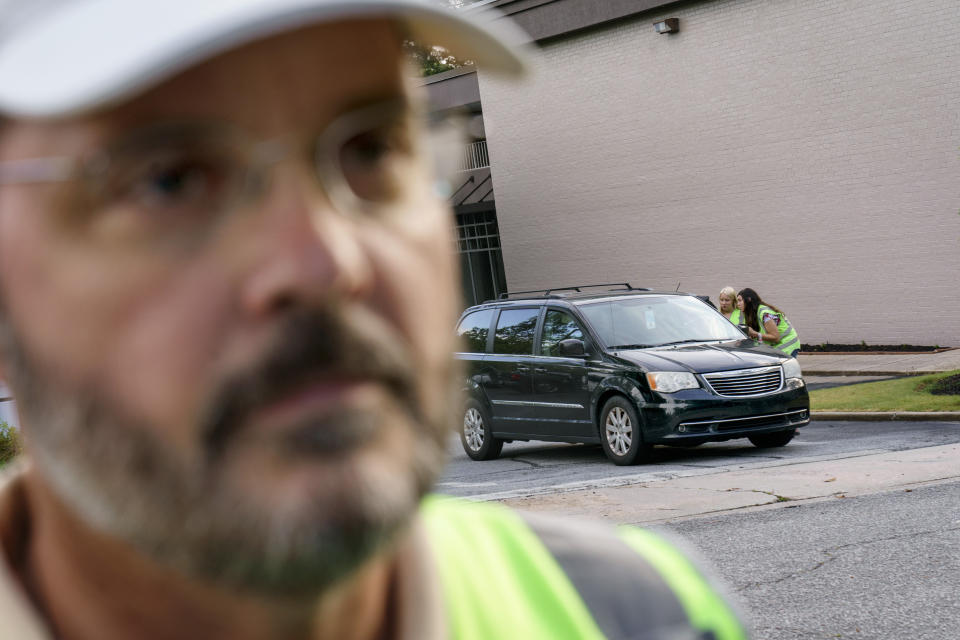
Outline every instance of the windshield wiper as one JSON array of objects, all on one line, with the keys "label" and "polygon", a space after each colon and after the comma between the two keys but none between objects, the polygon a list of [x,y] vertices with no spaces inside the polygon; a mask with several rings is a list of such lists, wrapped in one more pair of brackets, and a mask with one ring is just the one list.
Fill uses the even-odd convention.
[{"label": "windshield wiper", "polygon": [[690,343],[698,343],[714,341],[722,341],[722,339],[714,338],[710,338],[706,339],[687,339],[670,342],[663,343],[655,346],[669,346]]},{"label": "windshield wiper", "polygon": [[651,348],[657,345],[643,344],[625,344],[623,345],[617,345],[609,347],[609,349],[614,350],[636,349]]}]

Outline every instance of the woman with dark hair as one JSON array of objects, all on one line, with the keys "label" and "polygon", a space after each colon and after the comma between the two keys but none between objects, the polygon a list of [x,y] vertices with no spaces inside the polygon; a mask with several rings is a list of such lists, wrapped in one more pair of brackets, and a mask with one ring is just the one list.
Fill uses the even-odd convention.
[{"label": "woman with dark hair", "polygon": [[795,358],[800,349],[800,341],[796,331],[786,318],[785,314],[776,307],[763,301],[757,293],[751,288],[744,288],[737,294],[737,305],[741,312],[743,320],[746,324],[749,336],[790,356]]}]

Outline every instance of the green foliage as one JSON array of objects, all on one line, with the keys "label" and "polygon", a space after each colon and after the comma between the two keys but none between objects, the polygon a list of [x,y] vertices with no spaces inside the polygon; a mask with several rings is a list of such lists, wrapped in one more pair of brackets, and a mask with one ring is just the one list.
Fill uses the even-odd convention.
[{"label": "green foliage", "polygon": [[931,392],[940,380],[946,380],[960,375],[960,370],[936,374],[857,384],[810,391],[811,410],[827,411],[960,411],[960,395],[935,395]]},{"label": "green foliage", "polygon": [[422,76],[426,77],[459,67],[473,64],[469,61],[460,60],[443,48],[437,47],[425,47],[407,40],[404,44],[405,50],[412,60],[415,67],[420,70]]},{"label": "green foliage", "polygon": [[[404,47],[416,67],[424,77],[434,75],[455,68],[472,65],[472,61],[459,59],[443,48],[435,46],[429,47],[410,41],[404,41]],[[440,0],[444,4],[454,10],[461,10],[480,0]]]},{"label": "green foliage", "polygon": [[21,447],[18,430],[3,421],[0,421],[0,467],[14,459],[21,452]]},{"label": "green foliage", "polygon": [[936,395],[951,395],[960,396],[960,374],[956,374],[936,381],[930,385],[928,389],[931,394]]}]

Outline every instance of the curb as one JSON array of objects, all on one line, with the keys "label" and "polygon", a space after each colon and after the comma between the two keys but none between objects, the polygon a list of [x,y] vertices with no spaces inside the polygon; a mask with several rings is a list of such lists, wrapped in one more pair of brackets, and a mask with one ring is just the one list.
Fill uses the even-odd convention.
[{"label": "curb", "polygon": [[819,421],[931,421],[960,422],[960,411],[932,412],[847,412],[811,411],[811,419]]},{"label": "curb", "polygon": [[816,376],[831,377],[879,376],[900,377],[929,375],[945,373],[953,369],[935,370],[916,370],[912,371],[896,370],[818,370],[803,368],[803,377],[812,377]]}]

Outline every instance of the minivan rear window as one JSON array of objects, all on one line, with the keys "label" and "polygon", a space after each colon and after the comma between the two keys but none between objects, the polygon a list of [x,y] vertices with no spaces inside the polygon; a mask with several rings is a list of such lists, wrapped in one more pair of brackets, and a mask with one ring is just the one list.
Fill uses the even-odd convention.
[{"label": "minivan rear window", "polygon": [[539,308],[522,308],[520,309],[505,309],[501,311],[498,322],[494,340],[494,353],[503,354],[510,354],[529,355],[533,353],[534,334],[539,313]]},{"label": "minivan rear window", "polygon": [[490,325],[494,309],[485,309],[476,311],[465,316],[461,321],[457,329],[457,334],[461,341],[462,349],[467,352],[480,353],[485,352]]}]

